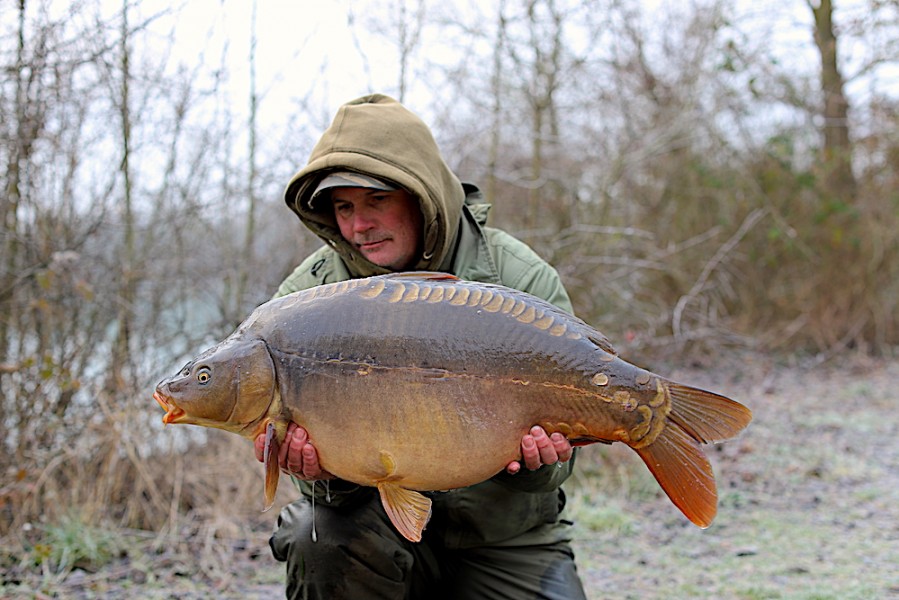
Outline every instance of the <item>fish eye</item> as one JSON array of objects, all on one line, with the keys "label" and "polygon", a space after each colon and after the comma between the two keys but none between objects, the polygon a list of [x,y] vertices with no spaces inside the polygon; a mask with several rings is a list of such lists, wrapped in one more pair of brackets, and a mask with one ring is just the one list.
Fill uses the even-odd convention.
[{"label": "fish eye", "polygon": [[207,384],[211,379],[211,373],[210,369],[204,367],[199,369],[196,375],[197,382],[203,385]]}]

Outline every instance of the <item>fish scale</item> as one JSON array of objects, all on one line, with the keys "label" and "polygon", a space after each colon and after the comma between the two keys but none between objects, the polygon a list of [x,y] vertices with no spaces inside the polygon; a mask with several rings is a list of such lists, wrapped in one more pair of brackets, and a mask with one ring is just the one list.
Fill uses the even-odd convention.
[{"label": "fish scale", "polygon": [[[532,295],[499,285],[463,281],[441,273],[403,273],[335,283],[291,294],[260,306],[229,338],[194,359],[179,374],[158,384],[154,397],[166,411],[164,422],[194,424],[232,431],[251,439],[266,433],[266,505],[272,503],[278,480],[277,452],[290,420],[307,429],[324,469],[345,480],[378,488],[387,516],[407,539],[419,541],[429,516],[430,500],[420,492],[469,486],[489,478],[520,457],[521,440],[534,424],[564,435],[575,445],[621,442],[635,449],[674,504],[696,525],[707,527],[716,514],[717,496],[711,467],[700,445],[735,437],[751,420],[749,409],[723,396],[678,384],[620,359],[605,336],[581,320]],[[464,443],[466,461],[446,460],[457,453]]]},{"label": "fish scale", "polygon": [[[315,316],[309,315],[303,326],[305,337],[312,340],[317,348],[326,343],[342,348],[361,346],[352,342],[361,334],[359,324],[369,318],[378,325],[380,338],[364,345],[367,353],[379,349],[379,364],[402,367],[414,364],[414,360],[433,356],[428,350],[440,336],[429,333],[441,325],[434,322],[435,311],[445,306],[447,320],[452,319],[452,327],[463,328],[448,339],[452,347],[447,349],[467,358],[466,346],[470,340],[487,336],[494,337],[501,351],[497,357],[507,365],[512,364],[505,360],[509,350],[517,347],[525,354],[535,342],[535,337],[545,335],[556,323],[556,317],[519,299],[518,303],[529,309],[515,318],[512,311],[506,316],[519,327],[511,328],[503,321],[486,318],[493,314],[503,314],[489,308],[494,299],[500,299],[494,306],[516,300],[511,296],[504,296],[491,290],[450,287],[436,283],[424,286],[401,281],[384,283],[376,281],[369,286],[343,286],[339,289],[300,293],[299,297],[284,305],[292,307],[296,304],[316,306]],[[422,297],[422,290],[444,289],[448,290],[436,307]],[[559,347],[555,352],[545,343],[541,360],[548,354],[570,362],[576,355]],[[474,351],[481,358],[489,358],[484,345],[478,342]],[[454,311],[464,311],[467,317],[463,319],[453,319]],[[451,357],[445,352],[438,358],[445,363]],[[355,318],[350,322],[340,315],[352,313]],[[579,339],[580,334],[572,334],[567,339]],[[296,337],[293,331],[283,335]],[[567,362],[558,367],[568,368]]]}]

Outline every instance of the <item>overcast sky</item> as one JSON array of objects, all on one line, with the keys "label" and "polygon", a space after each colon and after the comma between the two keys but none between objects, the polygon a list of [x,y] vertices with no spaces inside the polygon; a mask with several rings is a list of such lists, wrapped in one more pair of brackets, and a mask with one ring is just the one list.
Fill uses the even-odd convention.
[{"label": "overcast sky", "polygon": [[[395,50],[377,36],[366,36],[363,27],[355,27],[355,38],[347,24],[349,11],[356,13],[357,23],[366,17],[365,10],[385,12],[395,7],[400,0],[381,2],[338,0],[259,0],[257,8],[257,78],[259,93],[265,93],[267,103],[282,103],[313,90],[318,102],[333,109],[347,100],[373,89],[395,89],[397,80]],[[249,45],[252,1],[190,0],[177,10],[178,20],[161,19],[156,26],[160,32],[175,26],[176,52],[187,61],[194,61],[202,54],[210,72],[221,62],[223,44],[227,43],[227,61],[236,91],[247,89]],[[784,62],[796,64],[796,69],[817,68],[811,33],[811,16],[805,0],[755,0],[739,3],[738,26],[748,28],[756,35],[765,36]],[[878,79],[853,84],[852,94],[866,93],[863,87],[896,88],[899,79],[895,68],[878,73]],[[861,59],[867,52],[863,42],[841,47],[845,60]],[[172,7],[166,0],[144,0],[139,11],[146,15]],[[664,4],[653,0],[641,0],[649,19]],[[849,4],[858,4],[858,0],[837,3],[837,17],[850,15]],[[426,53],[430,46],[426,40],[423,45]]]}]

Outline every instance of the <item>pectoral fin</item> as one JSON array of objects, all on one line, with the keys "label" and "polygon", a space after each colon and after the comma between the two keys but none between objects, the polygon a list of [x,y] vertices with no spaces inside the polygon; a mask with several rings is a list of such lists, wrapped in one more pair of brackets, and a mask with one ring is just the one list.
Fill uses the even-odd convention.
[{"label": "pectoral fin", "polygon": [[266,427],[264,451],[264,466],[265,472],[264,495],[264,504],[263,513],[271,508],[274,502],[279,480],[280,471],[278,462],[279,448],[275,426],[273,422],[269,422]]},{"label": "pectoral fin", "polygon": [[418,492],[404,488],[394,483],[379,483],[378,488],[383,506],[389,518],[399,532],[407,539],[413,542],[420,542],[423,531],[430,517],[432,500]]}]

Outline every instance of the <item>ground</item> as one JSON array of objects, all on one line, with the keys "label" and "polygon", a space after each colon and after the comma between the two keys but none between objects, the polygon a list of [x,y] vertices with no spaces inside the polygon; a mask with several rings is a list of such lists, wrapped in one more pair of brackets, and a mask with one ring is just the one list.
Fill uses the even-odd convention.
[{"label": "ground", "polygon": [[[862,358],[807,367],[799,359],[779,364],[758,356],[720,359],[715,364],[695,365],[688,369],[652,368],[676,380],[723,393],[746,404],[754,411],[754,421],[740,438],[709,449],[719,486],[719,515],[709,529],[701,530],[687,522],[661,492],[636,455],[624,447],[589,447],[580,452],[576,478],[568,488],[570,516],[579,534],[574,542],[579,570],[591,600],[684,598],[841,600],[899,597],[899,388],[899,361]],[[272,559],[266,544],[271,520],[238,539],[209,539],[197,534],[177,545],[153,544],[154,534],[133,531],[131,549],[97,569],[77,568],[59,573],[20,564],[0,572],[0,598],[233,598],[254,599],[283,597],[282,567]]]},{"label": "ground", "polygon": [[640,500],[643,483],[629,485],[633,489],[592,532],[587,518],[576,545],[581,572],[592,599],[612,598],[863,599],[899,597],[899,388],[899,363],[859,360],[850,365],[826,365],[815,368],[746,363],[724,371],[715,368],[674,373],[675,378],[730,395],[748,405],[754,412],[754,421],[740,439],[716,446],[710,454],[718,472],[719,516],[705,531],[690,525],[657,494],[657,502]]}]

